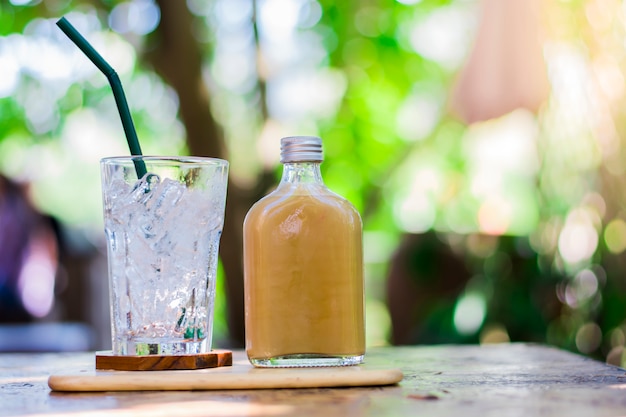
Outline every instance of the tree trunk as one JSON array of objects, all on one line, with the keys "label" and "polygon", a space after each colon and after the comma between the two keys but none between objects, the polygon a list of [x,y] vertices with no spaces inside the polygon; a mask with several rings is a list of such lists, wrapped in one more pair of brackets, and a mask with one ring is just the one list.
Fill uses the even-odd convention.
[{"label": "tree trunk", "polygon": [[[184,1],[157,0],[158,5],[161,9],[161,21],[156,33],[156,43],[148,58],[162,78],[172,86],[178,95],[180,104],[180,117],[186,129],[188,149],[191,155],[206,156],[228,159],[223,133],[211,114],[209,94],[202,77],[202,51],[192,32],[193,17],[188,10]],[[220,247],[220,256],[226,277],[227,311],[231,347],[242,347],[244,342],[243,270],[242,263],[242,225],[245,214],[256,198],[250,190],[245,190],[230,181],[228,188],[225,221]]]}]

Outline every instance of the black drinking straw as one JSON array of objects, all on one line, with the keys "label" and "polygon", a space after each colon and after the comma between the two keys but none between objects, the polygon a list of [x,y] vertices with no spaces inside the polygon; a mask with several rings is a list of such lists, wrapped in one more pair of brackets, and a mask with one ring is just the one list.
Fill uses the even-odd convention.
[{"label": "black drinking straw", "polygon": [[[56,24],[81,50],[100,70],[107,78],[110,84],[119,112],[131,155],[137,156],[141,156],[142,152],[123,89],[121,82],[117,73],[89,43],[63,16]],[[142,178],[147,172],[145,165],[141,158],[133,159],[138,178]]]}]

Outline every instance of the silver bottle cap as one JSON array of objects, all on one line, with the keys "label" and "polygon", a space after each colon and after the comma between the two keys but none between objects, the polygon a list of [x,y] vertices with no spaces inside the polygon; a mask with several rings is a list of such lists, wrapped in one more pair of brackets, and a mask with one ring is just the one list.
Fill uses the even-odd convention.
[{"label": "silver bottle cap", "polygon": [[281,163],[302,162],[319,162],[323,161],[322,144],[321,138],[313,136],[290,136],[281,139]]}]

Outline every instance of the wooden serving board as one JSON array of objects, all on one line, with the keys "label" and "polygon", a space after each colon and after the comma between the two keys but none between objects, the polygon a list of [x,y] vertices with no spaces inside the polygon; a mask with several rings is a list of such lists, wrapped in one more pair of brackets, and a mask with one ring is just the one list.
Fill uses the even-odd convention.
[{"label": "wooden serving board", "polygon": [[66,374],[51,375],[48,380],[49,387],[54,391],[84,392],[105,391],[141,391],[254,389],[375,386],[392,385],[402,380],[404,374],[398,369],[383,369],[364,365],[344,367],[304,368],[280,368],[270,369],[254,368],[246,359],[234,361],[232,366],[192,370],[143,371],[105,371],[93,369],[76,371]]}]

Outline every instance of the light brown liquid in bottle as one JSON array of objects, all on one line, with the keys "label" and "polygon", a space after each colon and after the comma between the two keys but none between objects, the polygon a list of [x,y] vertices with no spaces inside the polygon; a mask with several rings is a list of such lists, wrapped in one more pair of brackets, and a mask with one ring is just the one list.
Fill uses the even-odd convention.
[{"label": "light brown liquid in bottle", "polygon": [[345,356],[363,355],[365,351],[363,297],[362,230],[360,215],[348,201],[324,188],[312,187],[302,184],[285,192],[271,194],[258,202],[249,212],[244,224],[245,293],[246,313],[246,350],[251,361],[298,355]]}]

